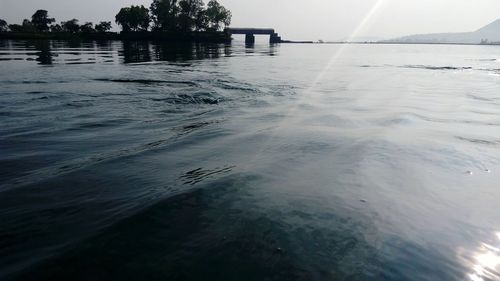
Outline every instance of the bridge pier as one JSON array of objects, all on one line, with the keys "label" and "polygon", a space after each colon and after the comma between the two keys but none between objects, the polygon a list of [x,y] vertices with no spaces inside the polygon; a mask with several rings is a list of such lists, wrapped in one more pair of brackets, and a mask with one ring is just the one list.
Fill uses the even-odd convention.
[{"label": "bridge pier", "polygon": [[281,42],[281,37],[276,33],[272,33],[270,36],[270,41],[269,39],[270,44],[282,43]]},{"label": "bridge pier", "polygon": [[245,43],[248,44],[254,44],[255,42],[255,35],[253,34],[246,34],[245,37]]},{"label": "bridge pier", "polygon": [[245,43],[248,44],[255,44],[255,35],[268,35],[270,36],[269,40],[270,44],[272,44],[281,43],[282,41],[281,37],[279,35],[274,29],[270,28],[226,28],[228,29],[224,30],[230,34],[240,34],[245,35]]}]

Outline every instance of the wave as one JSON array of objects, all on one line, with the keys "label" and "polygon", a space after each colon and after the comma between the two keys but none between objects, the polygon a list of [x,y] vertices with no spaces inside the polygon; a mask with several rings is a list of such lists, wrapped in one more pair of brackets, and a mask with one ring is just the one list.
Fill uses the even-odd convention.
[{"label": "wave", "polygon": [[482,139],[470,138],[459,136],[454,137],[459,140],[469,142],[475,144],[479,144],[486,145],[495,146],[500,144],[500,140],[486,140]]},{"label": "wave", "polygon": [[95,79],[95,81],[105,82],[126,83],[150,84],[160,84],[164,83],[165,84],[181,84],[193,86],[198,86],[198,84],[194,82],[189,81],[171,80],[164,80],[144,79],[112,79],[102,78],[100,79]]},{"label": "wave", "polygon": [[181,136],[200,130],[214,124],[220,123],[222,121],[218,120],[214,120],[212,121],[207,121],[197,122],[186,125],[176,128],[172,129],[175,131]]},{"label": "wave", "polygon": [[[61,161],[55,165],[51,165],[33,171],[20,177],[16,177],[9,181],[0,183],[0,192],[23,186],[32,184],[64,175],[102,163],[145,153],[156,150],[165,148],[212,124],[220,123],[222,120],[209,120],[196,123],[187,124],[177,128],[172,128],[172,134],[161,139],[151,140],[119,149],[106,151],[72,160]],[[114,120],[106,122],[102,121],[91,123],[81,123],[68,130],[81,130],[110,128],[122,124],[131,120],[124,119],[122,120]],[[200,175],[197,179],[193,179],[198,183],[206,177],[212,177],[214,171],[209,171],[207,175]],[[228,167],[224,167],[221,171],[225,171]]]},{"label": "wave", "polygon": [[163,98],[153,98],[152,101],[162,101],[170,104],[179,105],[205,104],[206,105],[216,105],[226,100],[220,97],[215,97],[213,94],[201,92],[190,94],[179,94]]},{"label": "wave", "polygon": [[187,172],[178,178],[186,185],[194,185],[206,179],[214,177],[223,174],[225,174],[232,171],[236,166],[225,166],[223,167],[219,167],[212,169],[206,169],[200,168],[193,170]]},{"label": "wave", "polygon": [[405,66],[401,66],[401,68],[421,69],[434,70],[470,70],[474,68],[470,67],[463,67],[445,66],[438,66],[420,65],[403,65]]},{"label": "wave", "polygon": [[258,91],[255,86],[251,84],[233,81],[221,80],[217,80],[215,86],[222,89],[227,90],[235,90],[249,92],[258,92]]},{"label": "wave", "polygon": [[475,61],[488,62],[497,61],[497,59],[470,59],[470,61]]},{"label": "wave", "polygon": [[472,99],[480,101],[493,102],[495,101],[495,99],[487,98],[478,96],[478,95],[471,94],[467,94],[467,98],[468,97]]}]

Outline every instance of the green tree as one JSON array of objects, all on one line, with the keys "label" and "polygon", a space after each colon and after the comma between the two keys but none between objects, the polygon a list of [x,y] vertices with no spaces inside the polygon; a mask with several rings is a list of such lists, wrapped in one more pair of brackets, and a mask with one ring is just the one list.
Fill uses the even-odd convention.
[{"label": "green tree", "polygon": [[92,33],[96,31],[93,27],[94,26],[92,22],[86,22],[86,23],[80,26],[80,31],[83,33]]},{"label": "green tree", "polygon": [[177,18],[179,7],[178,9],[177,0],[154,0],[150,8],[154,25],[154,30],[165,31],[172,31],[176,30],[177,26]]},{"label": "green tree", "polygon": [[110,31],[112,27],[111,22],[107,21],[103,21],[98,24],[95,25],[95,29],[97,32],[104,33]]},{"label": "green tree", "polygon": [[0,32],[7,32],[9,29],[8,25],[6,21],[2,19],[0,19]]},{"label": "green tree", "polygon": [[63,31],[73,33],[78,33],[80,30],[80,25],[77,23],[80,22],[76,19],[72,19],[64,22],[61,22],[61,24]]},{"label": "green tree", "polygon": [[26,19],[24,19],[21,25],[19,24],[12,24],[8,25],[8,29],[12,32],[19,32],[19,33],[23,32],[28,33],[33,33],[38,31],[38,29],[32,24],[30,20]]},{"label": "green tree", "polygon": [[61,25],[59,24],[54,24],[50,26],[50,31],[53,32],[63,32],[63,29]]},{"label": "green tree", "polygon": [[131,31],[132,27],[131,26],[131,12],[129,7],[124,7],[126,8],[121,8],[117,15],[115,17],[115,22],[122,27],[122,31],[127,32]]},{"label": "green tree", "polygon": [[197,22],[198,18],[204,11],[204,4],[202,0],[180,0],[179,3],[179,13],[177,21],[180,31],[185,32],[192,31],[193,29],[197,29]]},{"label": "green tree", "polygon": [[115,19],[116,23],[120,25],[125,32],[132,31],[147,31],[149,27],[151,20],[149,14],[149,10],[143,6],[132,6],[130,7],[122,8],[116,16]]},{"label": "green tree", "polygon": [[22,25],[16,24],[10,24],[8,27],[11,32],[22,32],[23,28]]},{"label": "green tree", "polygon": [[39,31],[44,32],[49,31],[49,25],[54,22],[55,22],[55,18],[49,18],[48,16],[48,12],[45,10],[38,10],[33,14],[31,22],[35,28]]},{"label": "green tree", "polygon": [[28,19],[24,19],[22,24],[22,28],[21,32],[33,33],[38,31],[38,30],[34,24],[29,20]]},{"label": "green tree", "polygon": [[206,10],[202,10],[197,13],[195,20],[195,30],[200,31],[209,29],[208,28],[208,18],[206,12]]},{"label": "green tree", "polygon": [[215,30],[215,31],[219,30],[224,26],[229,26],[231,22],[232,15],[230,11],[220,4],[219,4],[217,0],[209,0],[207,7],[206,14],[210,30]]}]

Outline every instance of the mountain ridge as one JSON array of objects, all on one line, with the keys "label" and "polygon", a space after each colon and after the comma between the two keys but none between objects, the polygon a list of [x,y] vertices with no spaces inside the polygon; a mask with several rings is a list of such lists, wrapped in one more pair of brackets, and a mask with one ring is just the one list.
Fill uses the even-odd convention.
[{"label": "mountain ridge", "polygon": [[475,31],[471,32],[445,33],[417,34],[386,40],[381,42],[392,42],[415,43],[464,43],[475,44],[491,42],[500,42],[500,18],[491,23],[482,27]]},{"label": "mountain ridge", "polygon": [[476,32],[492,32],[499,31],[500,33],[500,19],[497,19],[497,20],[477,30]]}]

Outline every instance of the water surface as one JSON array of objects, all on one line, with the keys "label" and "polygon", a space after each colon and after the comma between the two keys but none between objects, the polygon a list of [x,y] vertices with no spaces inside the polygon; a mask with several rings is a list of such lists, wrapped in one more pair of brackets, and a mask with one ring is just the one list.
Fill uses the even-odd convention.
[{"label": "water surface", "polygon": [[500,272],[500,48],[489,46],[403,45],[255,45],[171,45],[143,42],[0,41],[0,280],[499,280]]}]

